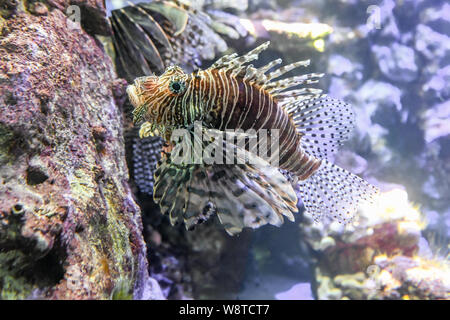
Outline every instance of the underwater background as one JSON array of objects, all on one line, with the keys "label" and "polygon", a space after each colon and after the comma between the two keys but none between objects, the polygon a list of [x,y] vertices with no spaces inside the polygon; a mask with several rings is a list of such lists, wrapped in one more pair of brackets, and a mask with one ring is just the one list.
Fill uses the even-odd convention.
[{"label": "underwater background", "polygon": [[[414,0],[353,1],[297,0],[109,1],[32,1],[31,3],[0,1],[0,106],[0,299],[287,299],[449,299],[450,285],[449,243],[450,231],[450,6],[446,1]],[[281,227],[265,226],[230,237],[213,218],[189,231],[182,226],[172,226],[152,199],[153,180],[149,175],[160,156],[162,140],[157,137],[139,139],[124,89],[138,76],[161,73],[173,63],[189,71],[206,68],[224,54],[246,52],[269,39],[272,43],[254,64],[260,66],[281,57],[284,64],[311,58],[307,71],[326,74],[315,87],[354,106],[357,124],[352,136],[339,150],[335,163],[360,176],[382,190],[377,203],[360,208],[356,222],[345,226],[332,221],[315,222],[303,212],[302,201],[294,223],[286,221]],[[144,22],[130,3],[160,3],[151,10],[152,22]],[[145,56],[128,53],[134,51],[147,52],[143,32],[151,34],[152,47]],[[199,24],[197,15],[209,15],[210,24]]]}]

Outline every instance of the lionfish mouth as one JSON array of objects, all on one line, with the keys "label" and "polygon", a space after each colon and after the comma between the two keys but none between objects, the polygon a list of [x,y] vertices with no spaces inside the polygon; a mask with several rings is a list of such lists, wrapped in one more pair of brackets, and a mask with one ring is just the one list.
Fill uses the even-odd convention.
[{"label": "lionfish mouth", "polygon": [[132,113],[133,115],[133,122],[136,123],[142,120],[143,116],[147,112],[149,105],[149,99],[148,94],[151,90],[156,84],[157,77],[152,76],[147,77],[143,77],[135,79],[134,84],[127,87],[127,93],[130,101],[134,108],[135,108]]}]

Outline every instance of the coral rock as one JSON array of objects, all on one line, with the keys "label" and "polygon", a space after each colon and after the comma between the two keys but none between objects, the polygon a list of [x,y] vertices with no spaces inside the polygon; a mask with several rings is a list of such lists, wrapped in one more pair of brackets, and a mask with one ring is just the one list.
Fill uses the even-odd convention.
[{"label": "coral rock", "polygon": [[0,167],[0,298],[105,299],[115,296],[142,298],[158,297],[156,288],[148,277],[145,244],[142,237],[140,211],[133,199],[127,182],[128,174],[125,162],[122,132],[122,115],[113,98],[112,85],[115,78],[112,63],[93,38],[81,30],[70,30],[69,20],[59,9],[54,9],[46,16],[36,16],[20,13],[4,21],[0,34]]}]

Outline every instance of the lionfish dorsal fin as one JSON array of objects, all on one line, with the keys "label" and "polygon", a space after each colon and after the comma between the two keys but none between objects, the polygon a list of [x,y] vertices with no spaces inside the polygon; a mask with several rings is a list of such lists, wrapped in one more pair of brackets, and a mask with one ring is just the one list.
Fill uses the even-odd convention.
[{"label": "lionfish dorsal fin", "polygon": [[142,3],[141,6],[147,10],[153,11],[158,13],[162,15],[175,27],[175,31],[174,36],[181,34],[185,30],[189,17],[188,10],[190,9],[179,4],[166,1],[155,1],[148,3]]}]

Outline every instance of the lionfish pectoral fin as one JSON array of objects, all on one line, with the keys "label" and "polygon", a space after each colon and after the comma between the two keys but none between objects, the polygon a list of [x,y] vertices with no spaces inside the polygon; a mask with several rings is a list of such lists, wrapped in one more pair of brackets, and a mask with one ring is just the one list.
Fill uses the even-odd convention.
[{"label": "lionfish pectoral fin", "polygon": [[318,221],[325,217],[336,220],[342,223],[347,223],[353,220],[360,204],[365,201],[372,202],[379,192],[377,188],[371,185],[361,178],[337,166],[326,160],[323,160],[321,165],[315,173],[305,180],[299,182],[298,186],[303,203],[308,214],[312,216],[314,220]]},{"label": "lionfish pectoral fin", "polygon": [[[160,205],[162,213],[168,214],[172,224],[184,222],[188,229],[209,218],[215,212],[226,231],[231,235],[237,234],[245,227],[257,228],[266,224],[270,224],[278,226],[282,224],[284,215],[291,220],[295,219],[292,213],[297,211],[297,197],[289,181],[278,170],[262,159],[251,153],[246,153],[234,144],[220,141],[224,143],[225,150],[230,150],[238,155],[235,164],[207,164],[203,162],[199,164],[175,161],[178,148],[174,148],[170,155],[164,157],[156,171],[155,178],[154,201]],[[219,139],[210,143],[219,147]]]},{"label": "lionfish pectoral fin", "polygon": [[254,163],[226,166],[220,174],[226,177],[219,183],[226,197],[224,201],[216,203],[216,208],[218,217],[228,233],[232,235],[241,231],[243,227],[257,228],[263,225],[268,224],[279,226],[283,223],[283,215],[293,222],[294,219],[293,212],[297,212],[297,197],[290,183],[277,169],[258,159]]}]

